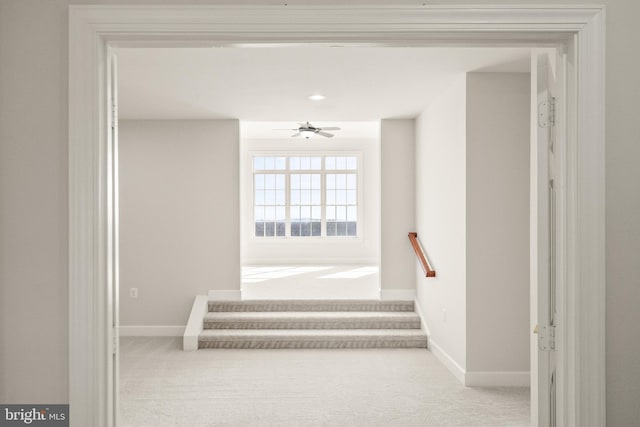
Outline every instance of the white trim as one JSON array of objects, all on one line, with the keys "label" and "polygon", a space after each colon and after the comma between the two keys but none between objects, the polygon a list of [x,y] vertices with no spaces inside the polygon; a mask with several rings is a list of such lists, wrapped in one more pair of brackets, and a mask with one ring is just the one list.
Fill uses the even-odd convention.
[{"label": "white trim", "polygon": [[380,300],[415,300],[416,296],[416,291],[412,289],[396,290],[392,290],[380,289]]},{"label": "white trim", "polygon": [[109,381],[113,372],[108,362],[112,326],[109,321],[113,302],[107,299],[114,287],[113,260],[109,255],[113,242],[109,224],[109,144],[107,140],[107,77],[109,45],[236,45],[282,43],[302,45],[316,43],[328,45],[338,43],[376,45],[557,46],[570,40],[578,48],[572,53],[578,58],[569,71],[568,147],[566,161],[567,187],[561,203],[565,203],[566,251],[561,318],[566,334],[558,333],[560,364],[566,377],[566,387],[561,388],[558,398],[564,413],[559,425],[605,425],[605,278],[604,107],[605,47],[604,8],[599,6],[512,5],[408,6],[168,6],[94,6],[72,5],[69,9],[69,393],[71,426],[109,426],[114,403]]},{"label": "white trim", "polygon": [[208,290],[208,296],[209,300],[220,301],[236,301],[241,300],[241,290]]},{"label": "white trim", "polygon": [[[577,115],[570,118],[569,128],[578,130],[576,137],[570,138],[568,168],[569,181],[567,190],[568,218],[573,219],[567,227],[566,305],[570,306],[563,313],[567,334],[561,342],[568,356],[563,361],[563,369],[567,374],[569,384],[565,392],[575,407],[575,420],[569,412],[567,423],[583,426],[606,426],[605,376],[605,307],[606,303],[605,286],[605,204],[605,101],[605,13],[603,8],[599,13],[592,15],[579,34],[577,46],[579,59],[577,89],[578,98]],[[577,120],[577,127],[572,127],[571,120]]]},{"label": "white trim", "polygon": [[436,342],[429,338],[429,348],[432,353],[453,375],[461,384],[471,387],[526,387],[530,385],[530,371],[467,371],[463,368],[445,351]]},{"label": "white trim", "polygon": [[204,324],[204,317],[208,310],[208,306],[209,296],[200,295],[195,297],[187,324],[186,328],[184,329],[183,342],[183,351],[194,351],[198,349],[198,340],[199,336],[203,330]]},{"label": "white trim", "polygon": [[[70,417],[74,426],[106,426],[114,405],[112,392],[109,388],[108,380],[112,373],[108,361],[107,350],[111,342],[111,325],[109,315],[112,308],[105,299],[112,294],[114,283],[108,280],[107,273],[112,267],[108,254],[107,200],[106,189],[109,181],[106,155],[107,137],[106,85],[105,74],[106,43],[96,34],[96,30],[87,21],[88,17],[76,12],[70,6],[69,37],[69,264],[69,387]],[[83,71],[76,61],[89,60],[87,68]],[[96,86],[99,79],[101,86]]]},{"label": "white trim", "polygon": [[183,336],[185,329],[184,325],[132,325],[128,326],[119,326],[119,337],[179,337]]},{"label": "white trim", "polygon": [[464,369],[445,351],[434,341],[429,337],[429,349],[433,354],[454,376],[461,384],[466,385],[466,373]]},{"label": "white trim", "polygon": [[505,372],[489,371],[467,371],[465,375],[465,385],[472,387],[528,387],[530,384],[530,371],[509,371]]}]

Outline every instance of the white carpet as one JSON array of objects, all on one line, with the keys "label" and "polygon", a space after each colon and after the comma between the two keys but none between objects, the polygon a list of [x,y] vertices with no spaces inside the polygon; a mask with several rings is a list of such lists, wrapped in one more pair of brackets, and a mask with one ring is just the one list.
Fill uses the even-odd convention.
[{"label": "white carpet", "polygon": [[272,266],[242,266],[242,299],[330,299],[334,298],[347,299],[375,299],[380,297],[380,276],[378,266],[374,265],[274,265]]},{"label": "white carpet", "polygon": [[183,426],[187,427],[208,426],[248,427],[257,426],[398,427],[409,426],[529,426],[529,388],[465,388],[425,349],[300,350],[211,350],[182,352],[180,339],[151,337],[135,338],[121,338],[120,403],[120,426]]}]

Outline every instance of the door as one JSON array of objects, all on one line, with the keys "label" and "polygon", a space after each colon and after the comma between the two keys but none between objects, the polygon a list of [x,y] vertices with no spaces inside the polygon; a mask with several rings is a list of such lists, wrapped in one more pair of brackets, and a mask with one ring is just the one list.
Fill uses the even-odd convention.
[{"label": "door", "polygon": [[108,87],[107,94],[108,129],[107,148],[108,154],[107,158],[108,178],[108,211],[109,219],[108,223],[109,261],[110,270],[108,274],[108,289],[109,309],[107,314],[111,327],[111,347],[109,365],[109,376],[108,380],[112,385],[112,394],[109,398],[108,425],[118,425],[118,399],[119,389],[118,385],[119,371],[119,255],[119,225],[118,214],[119,210],[118,203],[119,198],[118,191],[118,130],[117,62],[115,54],[109,47],[107,58]]},{"label": "door", "polygon": [[558,189],[561,188],[558,173],[559,148],[562,141],[558,139],[558,125],[560,98],[563,79],[558,71],[564,69],[564,58],[558,55],[555,50],[542,50],[535,49],[532,53],[532,109],[532,113],[531,188],[531,321],[533,332],[531,343],[531,405],[532,425],[555,427],[557,420],[556,392],[558,380],[556,366],[556,353],[555,338],[557,325],[557,270],[558,254],[557,211]]}]

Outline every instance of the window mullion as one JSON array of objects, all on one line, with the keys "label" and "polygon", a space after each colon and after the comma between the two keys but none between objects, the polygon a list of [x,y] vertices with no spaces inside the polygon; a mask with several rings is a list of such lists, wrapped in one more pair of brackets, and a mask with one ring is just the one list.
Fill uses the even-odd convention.
[{"label": "window mullion", "polygon": [[321,177],[321,208],[320,206],[321,212],[321,237],[327,237],[326,228],[326,179],[325,160],[325,156],[321,156],[321,169],[320,173]]},{"label": "window mullion", "polygon": [[252,217],[253,218],[252,225],[253,229],[252,234],[255,238],[256,236],[256,225],[257,221],[256,214],[257,207],[256,202],[256,190],[257,192],[256,183],[256,178],[257,174],[255,170],[255,168],[252,175],[252,210],[253,208]]},{"label": "window mullion", "polygon": [[291,208],[290,205],[291,199],[290,194],[291,190],[290,183],[290,164],[289,162],[290,156],[286,156],[285,185],[285,237],[291,237],[291,219],[290,212]]}]

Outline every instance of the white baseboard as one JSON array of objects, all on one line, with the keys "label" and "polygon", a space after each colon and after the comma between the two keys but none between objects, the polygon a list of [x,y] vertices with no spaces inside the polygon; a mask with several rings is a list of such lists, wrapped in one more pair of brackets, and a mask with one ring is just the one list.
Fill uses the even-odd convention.
[{"label": "white baseboard", "polygon": [[455,377],[461,384],[466,385],[465,370],[447,353],[435,342],[429,337],[429,349],[436,357]]},{"label": "white baseboard", "polygon": [[183,341],[183,351],[194,351],[198,349],[198,338],[203,329],[203,323],[205,314],[208,312],[208,306],[209,296],[201,295],[195,297],[187,325],[184,330]]},{"label": "white baseboard", "polygon": [[208,296],[209,300],[222,301],[230,301],[241,300],[241,290],[208,290]]},{"label": "white baseboard", "polygon": [[131,337],[140,336],[177,337],[183,336],[185,329],[185,325],[169,325],[165,326],[147,325],[130,325],[122,326],[119,326],[119,336],[124,337],[133,336]]},{"label": "white baseboard", "polygon": [[466,386],[493,387],[498,387],[502,386],[509,387],[525,387],[530,386],[530,372],[526,371],[501,372],[487,371],[466,371]]},{"label": "white baseboard", "polygon": [[471,387],[526,387],[530,385],[530,373],[527,371],[466,371],[445,351],[435,342],[429,338],[429,348],[434,355],[463,385]]},{"label": "white baseboard", "polygon": [[380,300],[414,300],[416,296],[415,290],[408,289],[404,290],[389,290],[381,289],[380,294]]}]

